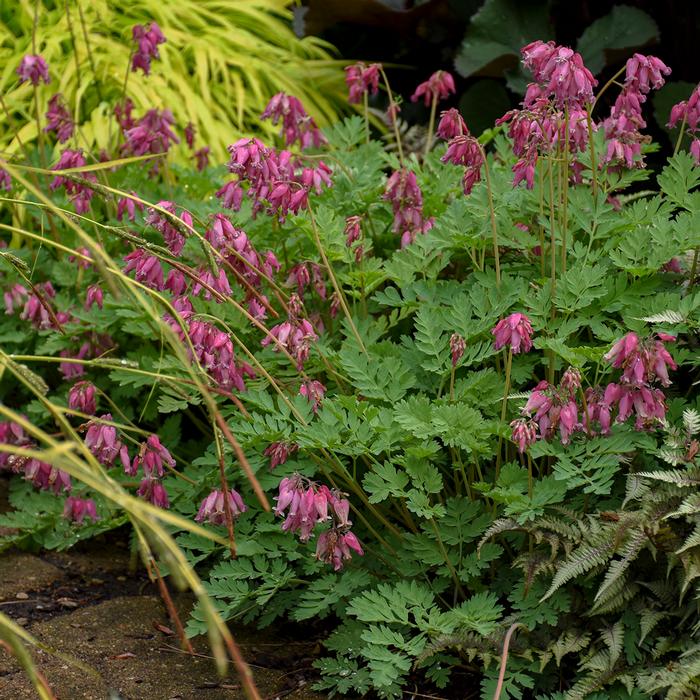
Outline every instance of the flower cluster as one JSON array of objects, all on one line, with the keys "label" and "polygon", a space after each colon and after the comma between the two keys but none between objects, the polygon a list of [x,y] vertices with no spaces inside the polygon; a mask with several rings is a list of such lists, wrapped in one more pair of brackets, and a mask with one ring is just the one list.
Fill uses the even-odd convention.
[{"label": "flower cluster", "polygon": [[362,556],[363,551],[358,539],[350,530],[352,523],[349,519],[350,503],[341,493],[307,480],[299,474],[295,474],[280,481],[275,514],[279,516],[287,515],[281,529],[287,532],[298,532],[300,541],[307,542],[311,537],[316,523],[329,523],[330,527],[319,536],[315,556],[320,560],[333,565],[335,571],[342,569],[344,562],[351,558],[351,550]]},{"label": "flower cluster", "polygon": [[263,455],[270,457],[270,470],[276,469],[276,467],[285,463],[291,454],[297,452],[299,448],[297,444],[288,442],[273,442],[264,450]]},{"label": "flower cluster", "polygon": [[151,434],[141,445],[138,453],[129,467],[125,467],[126,472],[132,476],[136,476],[140,468],[143,468],[144,476],[136,493],[158,507],[169,508],[169,502],[167,492],[161,481],[165,473],[164,466],[167,465],[171,469],[175,469],[176,463],[168,451],[162,444],[157,435]]},{"label": "flower cluster", "polygon": [[421,98],[423,98],[425,106],[430,106],[432,102],[437,102],[448,98],[450,94],[454,94],[456,90],[454,80],[450,73],[442,70],[438,70],[430,76],[428,80],[418,85],[411,97],[411,102],[416,102]]},{"label": "flower cluster", "polygon": [[171,128],[175,121],[172,113],[169,109],[159,110],[154,108],[147,111],[145,115],[135,123],[131,123],[124,131],[126,141],[122,147],[125,153],[136,156],[140,156],[148,154],[163,154],[167,153],[172,144],[178,144],[180,140]]},{"label": "flower cluster", "polygon": [[374,63],[369,65],[360,62],[345,68],[346,75],[345,80],[349,90],[348,103],[355,104],[362,102],[364,95],[369,94],[376,95],[378,91],[378,86],[381,69],[381,64]]},{"label": "flower cluster", "polygon": [[[94,195],[94,191],[84,184],[66,176],[57,175],[50,184],[50,189],[55,190],[62,187],[74,206],[77,214],[84,214],[88,212],[91,200]],[[74,150],[64,149],[58,162],[52,169],[57,170],[80,168],[87,164],[81,149]],[[81,178],[88,181],[96,182],[96,175],[91,172],[80,173]]]},{"label": "flower cluster", "polygon": [[305,397],[312,405],[312,410],[316,414],[325,395],[326,388],[319,380],[305,380],[300,387],[299,394]]},{"label": "flower cluster", "polygon": [[230,489],[225,493],[221,490],[213,490],[208,496],[203,499],[198,512],[194,519],[198,522],[208,522],[214,525],[226,525],[226,504],[225,499],[228,500],[228,506],[231,517],[235,521],[247,508],[240,495],[236,490]]},{"label": "flower cluster", "polygon": [[670,129],[682,124],[692,139],[690,147],[690,153],[694,157],[696,164],[700,165],[700,138],[698,132],[698,127],[700,124],[700,83],[693,91],[687,101],[681,101],[672,107],[668,124]]},{"label": "flower cluster", "polygon": [[109,412],[96,419],[91,420],[80,429],[87,429],[84,442],[90,451],[103,466],[111,468],[118,456],[126,473],[130,473],[131,465],[127,447],[119,438],[117,429],[113,424],[112,416]]},{"label": "flower cluster", "polygon": [[[162,235],[166,245],[173,255],[179,256],[185,244],[185,237],[183,233],[192,228],[193,224],[193,220],[191,215],[186,209],[180,209],[179,215],[176,211],[176,205],[168,201],[159,201],[156,206],[160,209],[151,208],[146,218],[146,223],[154,228]],[[166,210],[170,215],[169,217],[158,209]]]},{"label": "flower cluster", "polygon": [[497,351],[504,347],[508,347],[515,355],[521,352],[528,352],[532,347],[532,326],[527,316],[520,313],[514,313],[504,319],[500,320],[492,330],[494,337],[494,347]]},{"label": "flower cluster", "polygon": [[50,81],[48,66],[44,58],[39,55],[25,55],[22,59],[16,71],[19,77],[20,83],[29,82],[35,87],[42,81],[47,85]]},{"label": "flower cluster", "polygon": [[647,125],[642,115],[642,107],[651,89],[658,89],[664,85],[664,76],[670,74],[670,70],[659,58],[636,54],[627,61],[625,81],[608,117],[603,124],[607,141],[606,152],[600,163],[604,164],[624,164],[627,168],[642,167],[644,163],[641,154],[642,143],[648,142],[648,138],[642,135],[641,130]]},{"label": "flower cluster", "polygon": [[289,212],[296,213],[307,208],[309,194],[312,190],[320,195],[324,186],[331,187],[330,169],[322,160],[314,167],[306,167],[287,150],[277,151],[264,145],[258,138],[243,138],[228,147],[231,156],[228,165],[229,171],[238,176],[238,180],[227,183],[217,194],[223,201],[224,206],[237,211],[240,207],[244,193],[243,182],[247,183],[248,188],[245,193],[253,202],[253,211],[254,215],[263,210],[272,215],[276,215],[280,221],[284,221]]},{"label": "flower cluster", "polygon": [[288,320],[272,327],[269,335],[264,338],[261,343],[263,347],[274,344],[274,349],[277,353],[282,349],[286,350],[294,359],[298,370],[302,371],[304,364],[308,358],[311,345],[318,337],[311,322],[307,319],[299,317],[296,311],[301,305],[290,297]]},{"label": "flower cluster", "polygon": [[75,126],[74,122],[61,93],[57,93],[50,98],[47,112],[46,114],[47,124],[43,131],[50,132],[55,132],[59,142],[64,143],[70,139],[73,134]]},{"label": "flower cluster", "polygon": [[94,415],[96,411],[96,389],[95,385],[88,381],[79,381],[72,386],[68,394],[68,404],[69,408],[90,415]]},{"label": "flower cluster", "polygon": [[425,234],[433,227],[434,218],[425,218],[423,212],[423,202],[422,193],[418,185],[415,173],[406,169],[401,169],[393,173],[388,179],[383,198],[391,203],[394,217],[392,228],[394,232],[401,235],[401,248],[405,247],[414,242],[417,234]]},{"label": "flower cluster", "polygon": [[262,114],[261,119],[270,119],[274,125],[281,123],[281,135],[284,139],[285,145],[289,146],[298,141],[302,150],[311,146],[317,148],[327,141],[313,119],[305,110],[300,100],[294,96],[281,92],[273,96]]},{"label": "flower cluster", "polygon": [[459,129],[459,133],[450,138],[446,152],[441,158],[442,162],[464,167],[463,184],[463,190],[466,196],[470,194],[475,184],[481,180],[481,171],[484,161],[481,148],[475,138],[471,136],[465,124],[460,115],[458,124],[454,116],[446,113],[442,118],[438,127],[438,135],[452,133]]},{"label": "flower cluster", "polygon": [[96,522],[99,520],[96,509],[95,503],[93,499],[83,499],[76,497],[70,496],[66,498],[63,514],[63,517],[78,524],[82,524],[85,518],[89,518]]},{"label": "flower cluster", "polygon": [[[69,492],[72,488],[70,476],[66,472],[35,458],[0,451],[0,470],[8,470],[14,473],[24,473],[24,477],[33,483],[35,487],[44,490],[52,490],[57,494],[63,491]],[[17,423],[10,421],[8,422],[0,422],[0,444],[8,445],[26,449],[36,448],[34,441],[26,435],[22,426]]]},{"label": "flower cluster", "polygon": [[159,58],[158,46],[166,41],[159,26],[156,22],[151,22],[148,29],[142,25],[135,25],[132,29],[132,34],[136,47],[132,55],[131,70],[135,73],[139,68],[146,75],[150,75],[151,60]]}]

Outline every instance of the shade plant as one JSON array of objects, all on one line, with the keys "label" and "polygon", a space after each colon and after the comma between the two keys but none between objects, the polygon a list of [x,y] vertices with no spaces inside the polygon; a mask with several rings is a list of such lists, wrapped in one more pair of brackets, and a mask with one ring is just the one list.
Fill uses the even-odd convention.
[{"label": "shade plant", "polygon": [[[50,169],[3,158],[5,314],[1,322],[3,382],[2,468],[13,473],[11,511],[0,522],[18,529],[2,543],[59,549],[131,520],[141,548],[173,538],[177,548],[159,547],[150,559],[167,576],[184,556],[191,583],[206,580],[185,631],[201,634],[216,620],[270,626],[290,621],[322,638],[316,688],[331,695],[400,697],[407,687],[488,698],[689,698],[697,694],[698,482],[700,414],[697,403],[698,251],[697,89],[667,117],[692,143],[689,153],[677,147],[657,173],[645,169],[644,157],[656,147],[644,133],[647,100],[671,72],[659,59],[636,53],[614,79],[600,86],[577,52],[538,40],[521,49],[531,80],[522,105],[477,139],[457,110],[437,111],[454,84],[444,71],[428,78],[414,92],[434,113],[436,143],[411,154],[395,127],[394,139],[372,138],[365,111],[321,130],[296,95],[274,94],[262,116],[278,131],[275,139],[232,138],[227,162],[188,170],[169,159],[172,124],[155,108],[137,123],[120,114],[118,149],[91,163],[71,135]],[[362,105],[368,92],[387,91],[391,127],[401,107],[380,64],[359,64],[346,71],[351,100]],[[43,66],[34,58],[19,65],[21,79],[42,91]],[[159,36],[143,24],[144,59],[153,59]],[[610,89],[618,92],[610,113],[600,113],[599,96]],[[136,508],[146,523],[162,529],[144,533]],[[60,140],[57,120],[46,137]]]}]

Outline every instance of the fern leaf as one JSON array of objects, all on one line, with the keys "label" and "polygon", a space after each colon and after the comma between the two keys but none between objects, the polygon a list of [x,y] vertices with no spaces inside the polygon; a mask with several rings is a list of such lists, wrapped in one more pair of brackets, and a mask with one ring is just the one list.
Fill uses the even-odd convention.
[{"label": "fern leaf", "polygon": [[613,549],[613,543],[609,541],[603,543],[584,546],[576,550],[559,568],[547,592],[541,599],[543,601],[547,599],[563,585],[572,579],[585,573],[594,568],[602,566],[607,560]]},{"label": "fern leaf", "polygon": [[641,550],[647,539],[644,529],[640,528],[632,532],[622,551],[622,557],[611,562],[609,569],[594,599],[595,603],[601,602],[605,602],[605,595],[613,584],[623,575]]},{"label": "fern leaf", "polygon": [[671,310],[670,309],[650,316],[634,319],[650,323],[678,324],[685,321],[685,317],[677,311]]},{"label": "fern leaf", "polygon": [[700,412],[694,409],[690,408],[683,411],[683,420],[684,426],[689,435],[693,435],[700,432]]}]

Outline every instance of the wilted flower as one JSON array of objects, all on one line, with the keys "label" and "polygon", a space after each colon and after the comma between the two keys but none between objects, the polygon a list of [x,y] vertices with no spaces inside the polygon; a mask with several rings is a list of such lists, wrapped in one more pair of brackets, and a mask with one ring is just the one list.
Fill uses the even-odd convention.
[{"label": "wilted flower", "polygon": [[270,334],[263,339],[261,343],[263,347],[274,343],[274,351],[279,352],[281,345],[296,360],[297,368],[301,371],[309,354],[311,343],[316,341],[318,337],[311,323],[306,319],[290,318],[286,321],[270,328]]},{"label": "wilted flower", "polygon": [[361,225],[362,217],[355,215],[346,218],[345,228],[344,232],[346,237],[346,246],[351,247],[352,243],[360,239],[362,234],[361,231]]},{"label": "wilted flower", "polygon": [[518,449],[520,453],[524,453],[528,446],[534,443],[537,438],[537,425],[534,421],[523,418],[519,418],[514,420],[509,424],[512,429],[512,439],[514,443],[518,445]]},{"label": "wilted flower", "polygon": [[70,477],[68,473],[53,466],[34,458],[30,458],[24,465],[24,473],[25,479],[31,481],[35,487],[44,490],[53,490],[57,495],[63,491],[70,492],[72,487]]},{"label": "wilted flower", "polygon": [[145,442],[141,443],[138,454],[134,459],[130,468],[125,470],[132,476],[137,474],[140,467],[143,467],[144,474],[149,477],[154,475],[160,478],[164,477],[164,464],[173,469],[177,465],[167,449],[161,443],[157,435],[151,433]]},{"label": "wilted flower", "polygon": [[188,122],[184,130],[185,139],[188,146],[191,150],[194,148],[194,141],[195,137],[196,129],[192,122]]},{"label": "wilted flower", "polygon": [[436,133],[438,137],[445,140],[449,140],[459,136],[469,136],[470,133],[459,111],[455,107],[441,113],[439,122]]},{"label": "wilted flower", "polygon": [[352,555],[350,549],[361,555],[365,554],[358,539],[351,531],[345,532],[337,528],[332,528],[320,534],[317,542],[316,553],[316,559],[332,565],[335,571],[340,571],[343,567],[344,561],[350,560]]},{"label": "wilted flower", "polygon": [[457,333],[453,333],[450,338],[450,347],[452,366],[455,367],[465,352],[466,347],[466,343],[463,337]]},{"label": "wilted flower", "polygon": [[[226,516],[224,494],[223,490],[213,490],[202,502],[198,512],[194,519],[198,522],[202,522],[206,521],[214,525],[226,525]],[[229,489],[227,493],[228,502],[231,518],[235,520],[247,509],[239,493],[233,489]]]},{"label": "wilted flower", "polygon": [[492,329],[492,333],[495,337],[494,344],[494,348],[498,350],[506,346],[515,354],[522,352],[528,352],[532,347],[532,328],[529,319],[525,314],[515,313],[498,322],[496,326]]},{"label": "wilted flower", "polygon": [[65,519],[81,524],[85,518],[89,518],[96,522],[100,519],[96,511],[96,506],[93,499],[84,499],[71,496],[66,498],[63,514]]},{"label": "wilted flower", "polygon": [[35,87],[42,81],[47,85],[50,81],[47,63],[43,57],[39,55],[25,55],[22,59],[19,66],[16,71],[20,79],[20,83],[27,81],[31,82]]}]

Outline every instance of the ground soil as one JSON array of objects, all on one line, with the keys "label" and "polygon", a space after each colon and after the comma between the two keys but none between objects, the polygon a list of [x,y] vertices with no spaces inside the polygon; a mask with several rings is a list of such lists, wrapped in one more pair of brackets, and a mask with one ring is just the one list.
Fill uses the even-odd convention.
[{"label": "ground soil", "polygon": [[[143,572],[132,568],[126,543],[111,539],[92,542],[63,553],[45,552],[36,555],[23,552],[7,552],[0,554],[0,610],[15,620],[45,645],[45,650],[32,650],[36,662],[59,700],[236,700],[245,697],[233,670],[225,680],[218,676],[204,639],[193,640],[196,657],[183,653],[159,593]],[[320,700],[324,697],[308,689],[315,676],[310,664],[320,651],[316,643],[281,637],[269,632],[237,628],[232,631],[254,673],[256,683],[263,699],[284,698],[291,700]],[[20,700],[38,697],[15,660],[0,647],[0,700]],[[173,592],[178,609],[185,620],[191,600],[187,595]]]}]

